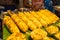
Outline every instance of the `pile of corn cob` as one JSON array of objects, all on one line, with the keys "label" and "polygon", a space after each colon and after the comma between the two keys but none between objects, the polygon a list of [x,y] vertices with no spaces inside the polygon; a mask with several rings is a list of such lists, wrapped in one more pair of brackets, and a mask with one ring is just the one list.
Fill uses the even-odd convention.
[{"label": "pile of corn cob", "polygon": [[[26,40],[25,35],[22,32],[26,33],[29,30],[33,31],[30,33],[30,35],[33,40],[55,40],[54,38],[50,37],[47,36],[48,34],[54,34],[56,38],[60,40],[60,32],[59,32],[59,28],[52,25],[52,26],[47,26],[51,24],[53,24],[56,23],[59,20],[59,17],[56,16],[56,15],[48,10],[45,9],[45,10],[40,10],[36,12],[36,11],[30,11],[30,12],[20,12],[19,10],[16,14],[15,13],[9,10],[7,12],[9,14],[9,16],[7,16],[5,15],[3,20],[5,24],[5,23],[10,31],[13,34],[7,38],[7,40]],[[45,28],[45,30],[42,30],[42,28]],[[21,32],[21,31],[23,31]]]}]

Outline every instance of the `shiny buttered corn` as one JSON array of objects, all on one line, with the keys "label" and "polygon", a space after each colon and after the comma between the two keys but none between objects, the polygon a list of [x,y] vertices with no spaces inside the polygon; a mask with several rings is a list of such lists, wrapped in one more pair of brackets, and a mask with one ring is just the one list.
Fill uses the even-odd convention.
[{"label": "shiny buttered corn", "polygon": [[18,15],[28,26],[30,30],[34,30],[37,29],[37,26],[30,20],[26,17],[26,15],[21,12],[19,12]]},{"label": "shiny buttered corn", "polygon": [[[45,9],[44,10],[43,9],[38,11],[20,12],[20,11],[16,12],[16,14],[15,13],[9,10],[7,12],[10,16],[4,16],[4,19],[3,20],[4,20],[4,22],[7,26],[9,30],[11,31],[12,34],[7,38],[7,40],[27,40],[27,38],[32,38],[31,40],[55,40],[56,38],[60,40],[60,32],[59,32],[59,28],[56,26],[53,25],[53,22],[55,24],[59,20],[59,17],[58,17],[54,13],[50,12],[49,10]],[[50,35],[53,35],[54,37],[51,37]],[[60,27],[60,22],[58,25]],[[51,26],[50,24],[52,24]],[[20,30],[22,30],[20,31]],[[22,32],[22,31],[24,31]],[[25,34],[27,34],[25,35]],[[49,34],[51,34],[49,35]],[[55,37],[57,37],[55,38]],[[24,33],[23,32],[24,32]],[[53,35],[54,34],[54,35]],[[30,40],[30,39],[29,39]]]},{"label": "shiny buttered corn", "polygon": [[28,12],[26,12],[25,15],[33,22],[34,22],[37,27],[37,28],[41,28],[42,26],[42,25],[33,15]]},{"label": "shiny buttered corn", "polygon": [[59,21],[59,17],[58,17],[53,13],[48,10],[43,10],[48,13],[54,21],[53,22],[53,23],[57,22],[58,19]]},{"label": "shiny buttered corn", "polygon": [[60,23],[58,25],[60,28]]},{"label": "shiny buttered corn", "polygon": [[55,33],[55,37],[59,39],[60,40],[60,33],[59,31],[56,35]]},{"label": "shiny buttered corn", "polygon": [[26,40],[25,35],[21,33],[14,33],[10,35],[7,39],[8,40]]},{"label": "shiny buttered corn", "polygon": [[52,26],[48,26],[46,29],[48,33],[53,34],[60,32],[59,31],[58,27],[51,25]]},{"label": "shiny buttered corn", "polygon": [[20,32],[17,26],[9,16],[4,16],[4,22],[7,26],[9,30],[13,33],[18,32]]},{"label": "shiny buttered corn", "polygon": [[37,29],[33,31],[32,30],[31,34],[30,34],[32,39],[41,40],[47,36],[47,32],[41,29]]},{"label": "shiny buttered corn", "polygon": [[41,18],[45,20],[47,24],[50,24],[52,22],[50,21],[49,20],[45,15],[42,14],[44,13],[38,12],[37,13]]},{"label": "shiny buttered corn", "polygon": [[47,24],[42,18],[37,15],[37,12],[34,11],[30,12],[30,13],[39,20],[42,25],[42,26],[46,26]]},{"label": "shiny buttered corn", "polygon": [[28,26],[24,23],[26,22],[24,22],[15,14],[13,13],[12,15],[10,11],[7,12],[9,13],[11,17],[18,26],[19,27],[21,31],[26,32],[28,30]]}]

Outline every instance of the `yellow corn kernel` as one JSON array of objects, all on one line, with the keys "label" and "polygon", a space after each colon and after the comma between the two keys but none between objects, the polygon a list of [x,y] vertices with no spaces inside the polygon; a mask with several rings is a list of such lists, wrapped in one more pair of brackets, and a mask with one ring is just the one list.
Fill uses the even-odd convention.
[{"label": "yellow corn kernel", "polygon": [[4,21],[8,28],[12,33],[19,32],[20,32],[18,28],[11,18],[9,16],[5,16],[4,19]]},{"label": "yellow corn kernel", "polygon": [[60,40],[60,32],[56,34],[55,33],[55,37],[59,39]]},{"label": "yellow corn kernel", "polygon": [[8,40],[26,40],[25,35],[21,33],[14,33],[10,35],[7,39]]},{"label": "yellow corn kernel", "polygon": [[30,34],[32,39],[37,39],[37,40],[45,38],[47,36],[47,32],[41,29],[35,29],[35,30],[30,33],[32,34]]},{"label": "yellow corn kernel", "polygon": [[43,26],[46,26],[47,24],[42,18],[37,15],[37,12],[32,11],[31,14],[38,19]]},{"label": "yellow corn kernel", "polygon": [[46,10],[40,10],[40,12],[41,12],[45,15],[46,15],[47,18],[48,16],[49,22],[50,20],[52,24],[54,20],[52,17],[53,16],[48,15],[50,14],[44,11]]},{"label": "yellow corn kernel", "polygon": [[33,22],[34,22],[37,27],[37,28],[41,28],[42,26],[40,22],[32,15],[28,12],[26,12],[25,15]]},{"label": "yellow corn kernel", "polygon": [[53,13],[48,10],[45,10],[45,12],[47,12],[54,20],[54,24],[58,19],[59,21],[59,17],[58,17]]},{"label": "yellow corn kernel", "polygon": [[44,15],[40,12],[37,12],[38,15],[46,21],[46,23],[50,24],[50,20]]},{"label": "yellow corn kernel", "polygon": [[25,24],[26,23],[22,21],[16,14],[12,14],[11,17],[15,22],[22,31],[25,32],[28,30],[28,26]]},{"label": "yellow corn kernel", "polygon": [[35,24],[26,17],[26,15],[20,12],[19,12],[18,16],[26,23],[31,30],[33,30],[37,28]]},{"label": "yellow corn kernel", "polygon": [[59,32],[59,31],[58,27],[52,25],[46,28],[47,32],[51,34],[55,34],[55,33]]}]

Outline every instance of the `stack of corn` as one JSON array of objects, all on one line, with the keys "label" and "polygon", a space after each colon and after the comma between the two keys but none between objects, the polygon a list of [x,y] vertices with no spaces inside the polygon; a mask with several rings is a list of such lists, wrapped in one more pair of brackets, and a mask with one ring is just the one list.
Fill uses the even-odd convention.
[{"label": "stack of corn", "polygon": [[22,13],[24,12],[19,12],[18,15],[28,26],[30,29],[31,30],[33,30],[37,28],[37,26],[30,20],[29,20],[25,14]]},{"label": "stack of corn", "polygon": [[21,33],[14,33],[10,35],[7,39],[8,40],[26,40],[25,35]]},{"label": "stack of corn", "polygon": [[21,30],[21,31],[26,32],[28,30],[28,26],[25,24],[26,23],[22,21],[14,12],[12,15],[10,10],[6,11],[9,13],[11,17]]},{"label": "stack of corn", "polygon": [[35,23],[35,25],[38,27],[36,28],[41,28],[42,26],[42,25],[33,15],[28,12],[23,13],[30,19],[28,20],[30,20]]},{"label": "stack of corn", "polygon": [[4,22],[7,26],[9,30],[13,33],[18,32],[20,32],[17,26],[9,16],[4,16]]},{"label": "stack of corn", "polygon": [[[60,35],[58,27],[52,25],[50,26],[47,25],[57,22],[59,19],[59,17],[58,17],[54,14],[51,12],[47,10],[40,10],[36,12],[37,11],[24,12],[19,12],[19,10],[17,14],[15,14],[15,13],[10,11],[9,9],[8,11],[7,11],[10,16],[11,17],[7,16],[4,16],[4,20],[5,24],[9,27],[8,28],[12,33],[13,34],[6,39],[9,40],[26,40],[25,35],[24,34],[20,32],[20,30],[26,33],[29,29],[33,32],[30,33],[30,35],[33,40],[54,40],[56,39],[46,36],[49,34],[47,33],[54,34],[56,35],[54,36],[60,40],[60,36],[59,38]],[[43,30],[40,28],[45,28],[45,30]],[[43,27],[43,26],[44,26],[45,27]]]},{"label": "stack of corn", "polygon": [[58,17],[53,13],[46,9],[44,10],[40,10],[41,13],[45,15],[47,15],[45,16],[49,18],[47,19],[50,19],[51,22],[54,23],[58,20],[59,20],[59,17]]}]

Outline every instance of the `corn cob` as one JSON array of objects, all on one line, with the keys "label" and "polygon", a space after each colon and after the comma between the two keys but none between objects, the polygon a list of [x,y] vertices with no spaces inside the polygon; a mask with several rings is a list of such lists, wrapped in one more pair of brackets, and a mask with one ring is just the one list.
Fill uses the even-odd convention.
[{"label": "corn cob", "polygon": [[35,29],[35,30],[30,33],[32,34],[30,34],[32,39],[34,39],[41,40],[47,36],[47,32],[41,29]]},{"label": "corn cob", "polygon": [[21,33],[14,33],[10,35],[7,39],[8,40],[26,40],[25,35]]},{"label": "corn cob", "polygon": [[9,16],[5,16],[4,19],[4,21],[8,28],[12,33],[19,32],[20,32],[18,28],[11,18]]},{"label": "corn cob", "polygon": [[51,21],[50,25],[51,24],[52,24],[54,20],[52,17],[53,16],[51,16],[46,12],[44,10],[40,10],[41,14],[42,12],[44,16],[45,14],[47,18],[48,16],[49,21]]},{"label": "corn cob", "polygon": [[48,33],[53,34],[60,32],[59,31],[58,27],[52,25],[46,28],[46,29]]},{"label": "corn cob", "polygon": [[46,23],[50,24],[50,22],[48,18],[40,12],[37,12],[38,15],[46,21]]},{"label": "corn cob", "polygon": [[52,19],[53,17],[54,21],[53,23],[55,23],[58,19],[59,21],[59,17],[58,17],[53,13],[48,10],[45,10],[45,12],[47,12],[51,17]]},{"label": "corn cob", "polygon": [[56,34],[55,33],[55,37],[59,39],[60,40],[60,32]]},{"label": "corn cob", "polygon": [[11,17],[21,30],[21,31],[26,32],[28,30],[28,26],[18,17],[14,12],[12,15],[10,11],[6,11],[10,14]]},{"label": "corn cob", "polygon": [[42,26],[40,22],[32,15],[28,12],[26,12],[25,15],[33,22],[34,22],[37,27],[37,28],[41,28]]},{"label": "corn cob", "polygon": [[31,30],[35,30],[37,28],[35,24],[26,17],[26,15],[21,12],[19,12],[18,16],[26,23]]},{"label": "corn cob", "polygon": [[43,19],[36,14],[36,12],[32,11],[31,14],[38,19],[43,26],[46,26],[47,24]]}]

